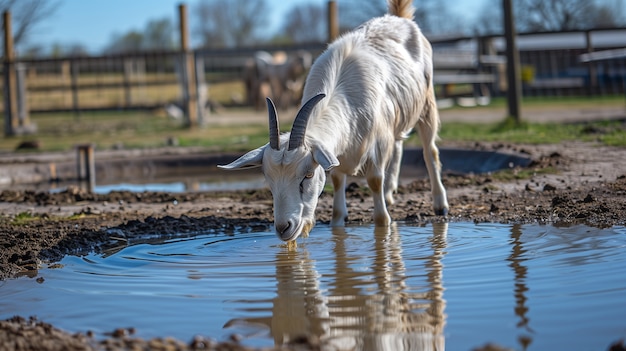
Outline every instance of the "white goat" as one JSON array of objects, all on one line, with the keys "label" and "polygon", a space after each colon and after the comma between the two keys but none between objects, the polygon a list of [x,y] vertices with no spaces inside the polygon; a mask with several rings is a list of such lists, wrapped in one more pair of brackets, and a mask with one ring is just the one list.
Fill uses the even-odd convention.
[{"label": "white goat", "polygon": [[440,174],[439,152],[435,144],[440,123],[436,104],[432,79],[432,48],[413,20],[412,0],[389,0],[389,15],[373,19],[335,41],[314,63],[305,83],[302,106],[297,115],[290,133],[279,135],[278,121],[274,104],[268,99],[270,139],[269,143],[244,155],[222,168],[229,169],[261,167],[274,199],[275,229],[279,238],[285,241],[295,240],[299,235],[307,235],[315,223],[314,212],[326,180],[325,171],[330,171],[334,192],[332,226],[343,226],[347,217],[347,210],[345,193],[346,175],[364,174],[372,193],[374,204],[374,221],[376,226],[388,226],[392,221],[385,205],[393,203],[393,193],[397,188],[403,141],[416,125],[424,148],[424,157],[430,178],[434,210],[437,215],[447,215],[448,205]]}]

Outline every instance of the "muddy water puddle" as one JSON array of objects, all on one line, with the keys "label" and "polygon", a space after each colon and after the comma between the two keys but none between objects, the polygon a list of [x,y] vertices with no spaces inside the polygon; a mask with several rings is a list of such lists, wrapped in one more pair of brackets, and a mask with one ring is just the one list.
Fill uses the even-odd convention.
[{"label": "muddy water puddle", "polygon": [[223,340],[234,334],[242,335],[244,345],[263,346],[283,343],[301,334],[312,333],[340,349],[375,350],[432,349],[467,350],[491,341],[514,349],[543,350],[555,349],[600,350],[626,335],[626,227],[600,229],[583,226],[517,225],[456,223],[416,226],[398,223],[388,230],[368,225],[333,229],[325,225],[317,225],[309,238],[299,240],[296,250],[290,250],[269,231],[191,236],[127,246],[101,255],[67,256],[60,262],[41,269],[37,278],[20,278],[0,282],[0,318],[36,315],[40,319],[72,332],[94,331],[99,336],[118,327],[134,327],[139,337],[172,336],[185,341],[199,334]]},{"label": "muddy water puddle", "polygon": [[158,192],[181,193],[185,192],[228,191],[254,189],[264,188],[266,185],[265,181],[261,174],[245,174],[247,175],[214,176],[170,178],[162,178],[143,180],[132,182],[131,181],[119,183],[105,184],[95,184],[93,191],[98,194],[106,194],[115,191],[143,192],[147,191]]},{"label": "muddy water puddle", "polygon": [[[76,186],[87,189],[99,194],[106,194],[113,191],[125,191],[138,192],[151,191],[175,193],[206,191],[223,191],[253,189],[258,189],[267,186],[260,170],[230,172],[218,169],[215,165],[229,163],[239,156],[209,155],[167,155],[151,158],[97,160],[94,184],[76,181],[75,165],[64,164],[56,177],[43,182],[33,184],[23,181],[22,177],[17,177],[5,184],[0,184],[0,191],[11,189],[60,192]],[[517,167],[526,167],[532,162],[528,154],[509,152],[457,149],[459,148],[440,148],[440,157],[443,163],[443,172],[450,174],[487,173]],[[407,183],[414,180],[428,177],[424,162],[422,148],[407,148],[404,150],[399,183]],[[349,181],[364,181],[360,176]]]}]

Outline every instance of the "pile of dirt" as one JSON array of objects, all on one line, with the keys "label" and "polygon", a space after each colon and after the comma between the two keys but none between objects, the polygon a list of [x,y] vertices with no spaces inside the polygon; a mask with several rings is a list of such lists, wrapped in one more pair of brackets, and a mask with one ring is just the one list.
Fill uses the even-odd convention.
[{"label": "pile of dirt", "polygon": [[[227,341],[218,342],[214,340],[200,336],[196,336],[189,343],[167,337],[147,340],[132,336],[135,332],[133,328],[119,328],[107,333],[109,337],[102,340],[96,340],[91,332],[70,334],[44,322],[40,321],[33,317],[27,319],[20,317],[13,317],[0,322],[0,350],[23,351],[81,351],[102,350],[111,351],[134,350],[167,351],[195,351],[199,350],[230,351],[248,351],[253,349],[241,345],[238,338],[235,334]],[[285,347],[273,348],[254,349],[259,351],[284,350],[314,351],[321,349],[318,340],[302,336]]]}]

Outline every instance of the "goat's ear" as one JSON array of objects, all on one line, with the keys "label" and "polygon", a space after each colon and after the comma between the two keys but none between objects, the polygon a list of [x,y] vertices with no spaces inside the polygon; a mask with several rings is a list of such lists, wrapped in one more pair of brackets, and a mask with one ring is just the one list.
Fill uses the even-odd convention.
[{"label": "goat's ear", "polygon": [[316,145],[313,149],[313,159],[319,164],[320,164],[325,171],[328,171],[340,164],[336,156],[329,150],[322,145]]},{"label": "goat's ear", "polygon": [[262,165],[263,157],[265,149],[268,145],[268,144],[250,151],[229,164],[225,165],[218,165],[218,167],[223,169],[230,170],[245,169],[259,167]]}]

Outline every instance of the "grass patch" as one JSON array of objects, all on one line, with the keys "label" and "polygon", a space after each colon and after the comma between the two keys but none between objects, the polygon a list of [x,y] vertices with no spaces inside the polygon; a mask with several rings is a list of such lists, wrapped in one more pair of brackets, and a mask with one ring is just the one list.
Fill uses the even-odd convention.
[{"label": "grass patch", "polygon": [[491,174],[492,178],[497,181],[508,182],[515,180],[522,180],[529,179],[539,174],[555,174],[559,171],[553,167],[544,167],[546,168],[534,169],[526,169],[522,168],[506,169],[497,171]]},{"label": "grass patch", "polygon": [[580,123],[540,123],[518,122],[510,117],[498,123],[490,124],[478,124],[454,122],[444,124],[439,135],[443,140],[481,142],[479,141],[543,144],[552,144],[564,141],[595,141],[606,145],[619,146],[626,146],[626,120],[599,121]]},{"label": "grass patch", "polygon": [[[70,114],[62,115],[38,116],[35,120],[41,130],[38,134],[31,136],[0,138],[0,151],[13,151],[22,142],[36,140],[43,151],[71,151],[75,145],[89,142],[94,144],[100,150],[117,147],[132,148],[143,148],[162,147],[168,145],[168,139],[176,139],[179,145],[185,147],[202,147],[216,151],[243,151],[260,146],[267,142],[267,127],[265,119],[259,118],[258,123],[239,125],[213,125],[191,129],[183,126],[181,122],[160,115],[147,112],[125,112],[121,113],[86,113],[78,120]],[[552,144],[564,141],[593,141],[608,145],[626,147],[626,120],[599,121],[582,123],[541,123],[517,122],[509,118],[498,123],[484,124],[457,122],[450,122],[443,125],[440,134],[441,140],[446,141],[527,143],[534,144]],[[416,134],[407,141],[407,145],[421,146]]]},{"label": "grass patch", "polygon": [[33,222],[42,220],[58,222],[63,221],[72,221],[85,218],[89,216],[95,217],[92,215],[88,215],[83,213],[79,213],[75,214],[65,217],[49,216],[45,214],[43,215],[34,214],[30,212],[21,212],[14,215],[0,216],[0,221],[11,223],[11,224],[19,226],[29,225]]},{"label": "grass patch", "polygon": [[[70,151],[78,144],[91,143],[99,150],[121,147],[128,148],[150,148],[167,146],[169,140],[176,139],[180,146],[192,146],[205,147],[222,151],[238,151],[261,145],[267,142],[267,127],[265,119],[260,118],[258,123],[239,125],[213,125],[189,129],[180,121],[167,117],[163,111],[131,111],[127,112],[86,112],[77,117],[70,113],[34,114],[30,118],[38,127],[38,134],[0,138],[0,151],[14,151],[22,142],[36,142],[39,146],[39,151]],[[29,152],[27,149],[18,152]]]},{"label": "grass patch", "polygon": [[[19,144],[25,141],[36,141],[39,146],[39,151],[70,151],[78,144],[92,143],[100,150],[117,147],[132,148],[149,148],[166,146],[170,140],[177,140],[180,146],[189,147],[203,147],[217,151],[245,151],[267,143],[267,121],[264,112],[257,113],[248,109],[232,108],[224,110],[222,117],[230,116],[259,114],[258,122],[241,124],[212,124],[192,129],[185,127],[182,122],[168,117],[163,110],[147,111],[85,112],[78,117],[71,113],[31,114],[31,120],[39,127],[36,135],[0,138],[0,152],[14,151]],[[536,123],[524,122],[518,123],[509,118],[498,123],[488,124],[457,122],[447,122],[443,124],[440,135],[443,141],[462,141],[477,142],[482,141],[541,144],[575,140],[599,142],[606,145],[626,146],[626,120],[597,121],[585,123]],[[568,108],[580,109],[601,106],[624,106],[623,96],[595,98],[576,97],[558,98],[524,98],[523,107],[542,108],[553,110]],[[474,112],[496,108],[501,109],[506,103],[503,98],[495,98],[489,106],[472,108]],[[224,99],[238,88],[232,84],[219,91]],[[408,145],[420,145],[418,138],[414,136],[408,141]],[[281,129],[288,130],[286,122]],[[3,133],[3,123],[0,128]]]},{"label": "grass patch", "polygon": [[29,212],[20,212],[12,218],[12,224],[17,225],[26,225],[29,223],[40,219],[40,217],[33,214]]},{"label": "grass patch", "polygon": [[[572,108],[591,108],[601,106],[621,106],[623,107],[626,102],[624,96],[619,94],[614,95],[594,96],[593,97],[585,96],[527,96],[522,98],[521,102],[523,114],[525,108],[533,108],[558,109],[563,107]],[[506,97],[493,97],[486,108],[500,108],[508,106]],[[452,108],[467,109],[467,107],[462,107],[456,106]]]},{"label": "grass patch", "polygon": [[[591,97],[587,96],[541,96],[523,97],[522,102],[522,107],[557,108],[565,106],[569,108],[587,108],[600,106],[624,106],[625,102],[624,95],[618,94],[613,95],[595,96]],[[496,99],[501,101],[502,105],[506,106],[506,99],[503,97]]]}]

